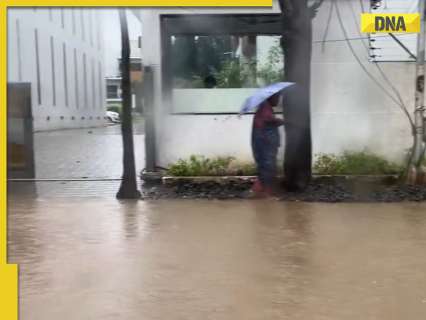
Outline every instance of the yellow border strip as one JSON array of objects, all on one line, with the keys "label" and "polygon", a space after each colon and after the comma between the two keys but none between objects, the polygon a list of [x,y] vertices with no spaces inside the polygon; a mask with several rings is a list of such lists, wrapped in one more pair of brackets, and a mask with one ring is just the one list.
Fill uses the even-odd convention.
[{"label": "yellow border strip", "polygon": [[0,2],[0,320],[18,320],[18,265],[7,265],[7,93],[7,7],[13,7],[56,6],[85,7],[83,6],[100,7],[178,7],[272,7],[272,0],[163,0],[125,0],[117,4],[117,0],[88,0],[80,1],[77,6],[75,0],[42,0],[35,3],[29,0],[4,0]]},{"label": "yellow border strip", "polygon": [[87,0],[79,1],[77,6],[75,0],[41,0],[36,2],[29,0],[6,0],[6,2],[8,7],[25,6],[31,7],[36,6],[71,6],[75,7],[94,6],[106,7],[104,6],[121,7],[272,7],[272,0],[179,0],[127,0],[118,2],[117,0]]},{"label": "yellow border strip", "polygon": [[0,319],[9,320],[14,320],[18,319],[18,269],[16,265],[7,265],[7,189],[7,147],[7,99],[6,95],[7,67],[7,10],[7,4],[0,2],[0,68],[1,72],[0,77],[0,165]]},{"label": "yellow border strip", "polygon": [[2,320],[18,320],[18,269],[17,265],[8,265],[4,264],[0,266],[0,280],[1,284],[0,289],[0,316]]},{"label": "yellow border strip", "polygon": [[7,157],[6,153],[7,135],[7,115],[6,111],[7,101],[6,102],[7,61],[6,55],[7,55],[6,47],[7,43],[7,16],[6,5],[0,3],[0,41],[1,39],[0,48],[0,70],[2,70],[0,77],[0,100],[1,102],[0,117],[1,124],[0,125],[1,130],[0,139],[0,148],[1,146],[0,155],[1,158],[0,163],[1,167],[0,174],[0,204],[1,208],[0,223],[0,232],[1,236],[0,243],[0,264],[6,262],[7,258],[7,250],[5,245],[7,242],[7,218],[5,213],[7,204],[6,186],[7,172]]}]

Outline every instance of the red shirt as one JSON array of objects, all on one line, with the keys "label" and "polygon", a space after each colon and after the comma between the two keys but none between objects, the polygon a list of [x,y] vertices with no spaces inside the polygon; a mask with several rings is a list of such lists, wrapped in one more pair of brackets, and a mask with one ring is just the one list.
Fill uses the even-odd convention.
[{"label": "red shirt", "polygon": [[266,101],[261,104],[254,117],[253,124],[254,128],[264,128],[267,124],[277,126],[279,126],[283,124],[283,120],[280,119],[275,117],[274,115],[272,106]]}]

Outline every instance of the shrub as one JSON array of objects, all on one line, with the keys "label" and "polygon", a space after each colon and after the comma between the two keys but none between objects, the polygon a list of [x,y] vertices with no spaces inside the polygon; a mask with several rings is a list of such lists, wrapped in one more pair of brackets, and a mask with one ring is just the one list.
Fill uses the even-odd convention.
[{"label": "shrub", "polygon": [[256,165],[254,163],[248,162],[242,162],[232,161],[229,167],[229,170],[228,175],[233,176],[253,176],[257,175]]},{"label": "shrub", "polygon": [[403,167],[397,164],[391,162],[377,155],[372,154],[365,151],[359,152],[355,152],[346,151],[342,155],[326,154],[320,154],[318,155],[313,167],[313,171],[317,174],[323,174],[327,175],[338,174],[368,175],[381,174],[399,174],[403,171]]},{"label": "shrub", "polygon": [[277,82],[283,81],[284,77],[284,70],[281,61],[283,54],[282,49],[278,41],[276,44],[269,49],[266,64],[262,65],[259,69],[257,74],[258,78],[262,81],[262,85],[268,85]]},{"label": "shrub", "polygon": [[217,80],[217,84],[218,88],[239,88],[243,87],[244,82],[247,80],[248,76],[238,60],[230,60],[223,63],[221,70],[215,74]]},{"label": "shrub", "polygon": [[255,165],[251,163],[240,163],[235,161],[235,158],[231,157],[218,157],[211,159],[201,156],[192,155],[188,160],[179,159],[176,163],[169,166],[167,173],[172,176],[226,176],[224,175],[236,176],[255,175],[256,173]]}]

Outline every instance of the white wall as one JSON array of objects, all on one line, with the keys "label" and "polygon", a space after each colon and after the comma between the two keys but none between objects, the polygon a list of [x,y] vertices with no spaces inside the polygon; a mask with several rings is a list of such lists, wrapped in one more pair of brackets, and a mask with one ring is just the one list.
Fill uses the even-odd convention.
[{"label": "white wall", "polygon": [[[392,160],[399,160],[411,143],[411,135],[407,120],[402,114],[400,110],[366,75],[357,63],[347,46],[335,15],[332,19],[328,39],[333,41],[327,43],[322,51],[321,44],[328,16],[330,2],[326,0],[314,22],[314,37],[312,67],[312,83],[311,96],[313,148],[315,153],[339,153],[345,150],[360,150],[367,148]],[[171,106],[169,102],[163,100],[161,92],[161,54],[160,49],[159,10],[141,10],[141,19],[145,32],[149,31],[150,37],[143,37],[142,47],[145,64],[153,66],[155,85],[155,100],[157,133],[157,153],[158,165],[165,166],[181,157],[185,158],[192,154],[200,154],[208,156],[225,155],[233,155],[244,161],[251,161],[250,135],[252,116],[248,115],[241,118],[227,115],[170,115]],[[414,94],[414,72],[413,65],[406,63],[384,63],[380,65],[401,93],[407,105],[411,108]],[[365,37],[359,34],[349,5],[353,6],[356,18],[360,14],[359,1],[352,0],[339,3],[350,38]],[[368,62],[368,51],[359,39],[352,42],[358,55],[376,78],[380,79],[380,75],[373,64]]]},{"label": "white wall", "polygon": [[[62,21],[61,9],[53,8],[50,13],[48,8],[16,8],[8,10],[8,82],[31,82],[32,106],[35,130],[45,130],[96,126],[104,123],[105,109],[105,89],[103,53],[103,42],[100,34],[102,26],[101,20],[94,9],[63,9],[63,26]],[[38,97],[35,40],[35,30],[38,30],[41,104]],[[68,102],[67,106],[65,90],[65,74],[63,49],[65,43],[66,59]],[[53,37],[55,77],[53,81],[52,72],[51,37]],[[84,80],[83,54],[86,54],[86,87]],[[56,101],[54,102],[53,83],[56,91]],[[74,62],[74,51],[76,49],[77,63]],[[77,82],[75,76],[75,66],[77,70]],[[18,38],[20,47],[18,50]],[[88,97],[85,99],[85,91]]]},{"label": "white wall", "polygon": [[[118,60],[121,56],[121,35],[118,11],[118,8],[99,8],[98,11],[102,16],[104,22],[102,30],[102,37],[104,41],[105,69],[105,73],[107,77],[116,76],[120,75]],[[139,48],[137,48],[137,40],[142,32],[140,22],[130,10],[128,10],[127,15],[128,29],[131,48],[131,57],[141,57]]]},{"label": "white wall", "polygon": [[[332,17],[326,44],[323,51],[322,44],[316,40],[322,40],[328,16],[330,2],[326,1],[320,11],[318,16],[314,21],[313,43],[311,103],[314,152],[333,152],[337,153],[343,150],[360,150],[365,148],[382,155],[392,160],[400,160],[405,150],[411,146],[411,133],[407,118],[403,114],[400,109],[365,73],[354,58],[345,41],[337,41],[345,38],[335,13]],[[406,62],[390,62],[377,64],[399,91],[407,107],[412,111],[414,104],[414,65]],[[359,34],[358,20],[361,10],[358,0],[339,2],[339,7],[349,38],[366,38],[365,34]],[[380,74],[376,64],[368,62],[368,40],[353,40],[351,43],[357,55],[362,61],[365,67],[388,91],[393,91]]]},{"label": "white wall", "polygon": [[199,113],[239,113],[240,107],[248,96],[252,95],[256,89],[254,88],[232,88],[226,89],[216,88],[214,89],[172,89],[172,96],[173,101],[172,110],[173,113]]}]

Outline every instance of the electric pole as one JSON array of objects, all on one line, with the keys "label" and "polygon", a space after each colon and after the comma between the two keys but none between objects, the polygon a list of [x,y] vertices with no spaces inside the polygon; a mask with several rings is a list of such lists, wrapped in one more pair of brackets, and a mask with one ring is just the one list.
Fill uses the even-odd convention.
[{"label": "electric pole", "polygon": [[425,150],[425,122],[424,113],[425,109],[424,104],[424,95],[425,59],[426,30],[425,21],[425,4],[426,0],[419,0],[419,12],[421,16],[421,29],[417,39],[416,79],[415,108],[414,116],[415,132],[413,132],[414,144],[412,152],[411,160],[409,164],[408,183],[413,184],[417,184],[425,182],[424,173],[422,169],[422,162]]},{"label": "electric pole", "polygon": [[121,64],[121,74],[122,78],[121,82],[122,92],[122,122],[121,126],[123,146],[123,173],[120,188],[117,194],[117,198],[122,199],[138,199],[141,195],[137,188],[137,182],[135,164],[133,132],[131,102],[131,91],[130,68],[130,49],[126,9],[124,8],[118,9],[119,13],[121,36],[121,51],[122,55]]}]

